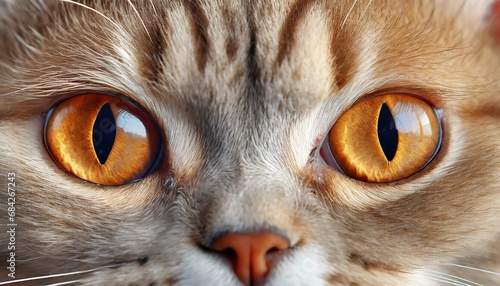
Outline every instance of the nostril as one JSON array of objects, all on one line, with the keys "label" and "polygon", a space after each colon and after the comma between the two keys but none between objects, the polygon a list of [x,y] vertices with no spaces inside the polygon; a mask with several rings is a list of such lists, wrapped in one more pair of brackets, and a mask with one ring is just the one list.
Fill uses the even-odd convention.
[{"label": "nostril", "polygon": [[237,254],[235,250],[231,248],[227,248],[221,251],[218,251],[221,255],[228,259],[231,263],[232,264],[234,264],[236,262],[237,258]]},{"label": "nostril", "polygon": [[280,250],[281,249],[279,249],[275,247],[272,248],[267,251],[267,254],[276,252]]},{"label": "nostril", "polygon": [[231,248],[227,248],[220,252],[226,256],[233,258],[236,258],[237,255],[235,250]]},{"label": "nostril", "polygon": [[288,240],[277,234],[268,232],[254,234],[230,233],[221,236],[213,242],[210,248],[216,251],[227,258],[233,266],[233,270],[240,281],[247,285],[260,280],[264,278],[275,264],[274,260],[277,253],[291,248]]}]

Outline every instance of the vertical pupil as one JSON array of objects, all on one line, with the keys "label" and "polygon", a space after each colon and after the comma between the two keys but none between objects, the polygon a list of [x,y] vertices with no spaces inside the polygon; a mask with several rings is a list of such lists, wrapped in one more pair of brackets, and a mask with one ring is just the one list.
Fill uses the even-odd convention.
[{"label": "vertical pupil", "polygon": [[93,126],[92,139],[95,152],[100,163],[102,165],[105,163],[113,147],[116,135],[116,126],[114,117],[109,103],[105,103],[101,108],[97,116]]},{"label": "vertical pupil", "polygon": [[394,157],[397,150],[398,144],[398,131],[397,131],[394,118],[391,112],[386,103],[384,103],[380,110],[378,121],[378,138],[383,151],[388,161],[392,161]]}]

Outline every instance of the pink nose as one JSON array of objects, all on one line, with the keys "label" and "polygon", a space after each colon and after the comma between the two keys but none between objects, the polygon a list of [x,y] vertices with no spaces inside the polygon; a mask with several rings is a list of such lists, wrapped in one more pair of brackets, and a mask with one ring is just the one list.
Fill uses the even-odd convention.
[{"label": "pink nose", "polygon": [[233,266],[233,271],[242,283],[246,285],[256,282],[266,277],[272,266],[274,257],[273,252],[285,250],[290,247],[289,242],[281,236],[277,234],[269,232],[252,234],[229,233],[220,237],[212,244],[211,248],[222,253],[228,254],[230,260]]}]

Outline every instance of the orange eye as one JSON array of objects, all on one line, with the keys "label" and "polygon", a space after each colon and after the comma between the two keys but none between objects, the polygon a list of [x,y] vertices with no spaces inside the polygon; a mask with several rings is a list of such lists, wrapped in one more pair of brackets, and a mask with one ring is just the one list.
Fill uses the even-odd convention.
[{"label": "orange eye", "polygon": [[86,94],[67,99],[56,106],[49,112],[45,128],[45,142],[48,150],[55,162],[68,172],[82,179],[95,183],[105,185],[120,185],[143,178],[156,170],[161,160],[161,152],[163,148],[161,137],[157,127],[152,119],[143,111],[129,102],[113,96],[98,94]]},{"label": "orange eye", "polygon": [[439,148],[441,140],[441,130],[440,121],[434,109],[426,102],[415,97],[403,94],[388,94],[375,97],[359,103],[354,106],[341,116],[330,131],[329,136],[322,147],[321,154],[327,163],[331,165],[337,165],[344,173],[352,178],[368,182],[389,182],[405,178],[412,175],[420,170],[432,160]]}]

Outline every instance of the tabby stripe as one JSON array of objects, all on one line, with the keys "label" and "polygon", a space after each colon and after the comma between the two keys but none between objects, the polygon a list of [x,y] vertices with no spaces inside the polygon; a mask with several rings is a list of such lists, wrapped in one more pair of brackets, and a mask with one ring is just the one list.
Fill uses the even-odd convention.
[{"label": "tabby stripe", "polygon": [[229,61],[234,61],[239,45],[238,39],[235,37],[238,33],[236,30],[236,21],[234,13],[231,12],[227,6],[222,7],[223,11],[222,15],[224,20],[225,26],[229,32],[225,42],[225,48],[227,56]]},{"label": "tabby stripe", "polygon": [[199,70],[203,71],[207,62],[209,46],[207,34],[208,23],[208,18],[203,9],[201,9],[197,0],[189,0],[185,2],[188,13],[189,11],[191,24],[193,40],[195,45],[195,57]]},{"label": "tabby stripe", "polygon": [[158,23],[149,28],[151,36],[151,42],[145,41],[148,52],[146,53],[136,53],[143,56],[143,62],[141,72],[144,76],[148,78],[151,82],[159,84],[162,79],[161,75],[163,74],[163,56],[165,52],[166,46],[165,48],[166,42],[162,39],[164,39],[164,35],[168,34],[168,30],[171,28],[165,23],[161,23],[161,28]]},{"label": "tabby stripe", "polygon": [[247,5],[246,10],[247,8],[247,16],[249,23],[249,38],[250,36],[249,44],[247,60],[247,68],[249,81],[254,89],[259,75],[259,71],[257,63],[257,59],[256,50],[257,42],[255,22],[250,5]]},{"label": "tabby stripe", "polygon": [[315,0],[297,0],[292,6],[289,13],[286,18],[282,27],[281,27],[279,43],[278,53],[275,66],[280,65],[284,59],[290,52],[292,47],[295,42],[295,33],[298,25],[303,19],[307,14],[309,10],[313,5],[310,4]]},{"label": "tabby stripe", "polygon": [[[262,116],[262,107],[265,106],[264,102],[265,100],[264,91],[259,79],[261,74],[260,68],[258,64],[257,43],[258,37],[256,23],[259,19],[255,15],[255,6],[252,6],[250,1],[245,5],[246,11],[246,16],[248,20],[248,30],[249,44],[247,52],[246,65],[246,96],[244,97],[243,112],[246,116],[247,122],[254,122],[259,120]],[[251,140],[248,140],[245,144],[250,148]]]},{"label": "tabby stripe", "polygon": [[[359,35],[349,34],[349,31],[354,31],[357,29],[352,29],[348,27],[342,27],[340,23],[336,22],[331,24],[330,30],[333,34],[331,39],[331,55],[333,59],[333,64],[332,69],[334,72],[334,79],[338,89],[342,88],[350,81],[354,75],[354,72],[357,55],[355,52],[357,49],[353,39]],[[348,22],[344,25],[349,26]]]}]

